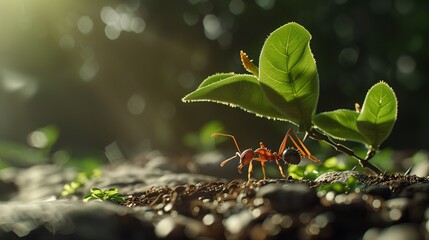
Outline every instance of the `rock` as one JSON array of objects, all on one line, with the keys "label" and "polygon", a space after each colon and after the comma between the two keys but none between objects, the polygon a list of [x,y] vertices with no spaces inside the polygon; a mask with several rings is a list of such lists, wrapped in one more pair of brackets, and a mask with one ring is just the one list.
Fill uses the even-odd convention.
[{"label": "rock", "polygon": [[405,187],[399,194],[398,193],[399,197],[404,197],[411,198],[416,194],[425,194],[428,198],[429,196],[429,183],[422,183],[420,184],[415,184]]},{"label": "rock", "polygon": [[72,181],[76,174],[74,170],[70,169],[64,169],[59,166],[55,165],[37,165],[27,169],[23,169],[18,171],[15,176],[14,180],[19,190],[18,194],[10,200],[17,201],[21,201],[40,200],[55,197],[59,195],[63,189],[64,184]]},{"label": "rock", "polygon": [[374,240],[416,240],[425,239],[422,235],[419,230],[419,226],[415,224],[405,223],[401,224],[399,224],[383,229],[380,233]]},{"label": "rock", "polygon": [[17,185],[14,180],[14,179],[18,172],[18,169],[14,168],[5,168],[7,169],[0,170],[0,201],[7,201],[11,199],[17,195],[19,190]]},{"label": "rock", "polygon": [[64,200],[57,200],[53,201],[47,201],[17,202],[4,204],[0,204],[0,211],[3,215],[0,219],[0,239],[61,239],[104,239],[108,240],[123,239],[137,239],[154,238],[154,234],[153,227],[150,221],[141,218],[137,218],[135,212],[131,209],[108,203],[102,203],[96,202],[84,203],[80,201]]},{"label": "rock", "polygon": [[262,198],[268,200],[273,209],[281,213],[294,212],[302,211],[308,209],[312,208],[320,202],[318,197],[314,189],[310,189],[308,185],[302,184],[269,184],[260,188],[258,192],[256,193],[256,197]]},{"label": "rock", "polygon": [[245,209],[247,210],[243,210],[238,213],[231,216],[225,220],[224,225],[226,230],[230,233],[234,235],[238,234],[244,230],[254,218],[250,210]]},{"label": "rock", "polygon": [[174,186],[186,184],[196,184],[201,182],[218,181],[218,178],[212,177],[206,175],[190,173],[178,173],[166,170],[157,169],[142,167],[137,167],[132,164],[123,164],[112,169],[108,168],[103,169],[103,177],[89,181],[84,186],[84,192],[89,192],[90,187],[96,186],[103,189],[116,187],[120,189],[121,193],[126,194],[145,191],[151,187],[170,186]]},{"label": "rock", "polygon": [[363,182],[369,178],[366,174],[361,173],[357,171],[350,171],[346,170],[348,171],[340,171],[327,172],[322,174],[314,180],[316,181],[314,182],[324,182],[331,183],[340,182],[345,183],[352,176],[356,177],[358,181]]},{"label": "rock", "polygon": [[380,197],[384,199],[390,199],[392,196],[392,192],[389,186],[371,185],[373,186],[368,186],[366,189],[366,193],[370,194],[371,195]]},{"label": "rock", "polygon": [[203,236],[207,231],[206,226],[199,221],[179,215],[180,216],[168,216],[159,221],[156,225],[155,230],[156,237],[160,239],[194,239]]}]

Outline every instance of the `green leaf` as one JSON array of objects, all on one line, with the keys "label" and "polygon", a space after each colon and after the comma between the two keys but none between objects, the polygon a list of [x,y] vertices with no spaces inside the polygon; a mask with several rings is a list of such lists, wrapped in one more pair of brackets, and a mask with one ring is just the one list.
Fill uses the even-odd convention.
[{"label": "green leaf", "polygon": [[392,89],[384,82],[381,82],[374,85],[368,92],[360,113],[350,110],[343,109],[319,114],[314,117],[313,120],[314,125],[332,137],[339,139],[342,139],[356,141],[366,144],[370,150],[374,150],[378,148],[381,143],[388,137],[392,129],[397,116],[397,99]]},{"label": "green leaf", "polygon": [[201,83],[201,85],[193,92],[189,94],[182,99],[184,102],[207,101],[226,104],[230,106],[237,106],[249,112],[257,114],[255,115],[282,120],[286,120],[283,114],[279,113],[276,109],[275,110],[268,99],[262,91],[260,84],[255,76],[246,74],[234,74],[217,74],[209,77]]},{"label": "green leaf", "polygon": [[340,109],[334,111],[321,113],[314,116],[313,121],[314,125],[330,136],[337,139],[344,140],[348,140],[360,142],[366,144],[367,142],[365,138],[361,134],[359,131],[356,123],[359,115],[359,113],[355,111],[344,109]]},{"label": "green leaf", "polygon": [[103,196],[104,195],[102,190],[98,188],[91,188],[91,190],[90,190],[93,196],[96,196],[102,198]]},{"label": "green leaf", "polygon": [[116,188],[112,188],[104,191],[104,195],[110,196],[108,197],[114,196],[118,194],[119,194],[118,191],[118,189]]},{"label": "green leaf", "polygon": [[384,82],[379,82],[370,89],[367,94],[357,121],[357,126],[361,134],[365,137],[366,141],[372,150],[377,149],[380,145],[390,134],[397,117],[397,99],[392,89]]},{"label": "green leaf", "polygon": [[83,202],[94,201],[92,200],[103,201],[98,197],[97,197],[90,193],[90,194],[85,195],[83,199]]},{"label": "green leaf", "polygon": [[310,49],[309,43],[311,38],[310,33],[303,27],[296,23],[288,23],[271,33],[263,46],[260,58],[259,74],[259,78],[262,87],[268,98],[277,110],[283,114],[286,119],[300,126],[301,130],[308,130],[311,126],[311,119],[315,112],[319,94],[319,81],[316,64]]}]

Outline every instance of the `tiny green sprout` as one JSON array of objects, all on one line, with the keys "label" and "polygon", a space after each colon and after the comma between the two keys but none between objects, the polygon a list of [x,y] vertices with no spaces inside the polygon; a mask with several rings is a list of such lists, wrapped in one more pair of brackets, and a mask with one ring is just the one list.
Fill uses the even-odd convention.
[{"label": "tiny green sprout", "polygon": [[61,196],[64,197],[75,194],[80,187],[82,186],[81,183],[74,181],[71,182],[64,185],[63,190],[61,193]]},{"label": "tiny green sprout", "polygon": [[108,201],[119,204],[124,202],[125,200],[125,196],[119,193],[118,189],[116,188],[111,188],[106,190],[102,190],[99,188],[91,188],[90,193],[84,196],[83,200],[84,202],[93,201],[97,201],[101,202]]},{"label": "tiny green sprout", "polygon": [[65,197],[76,194],[88,180],[100,177],[101,173],[100,169],[96,168],[89,172],[79,172],[76,176],[74,180],[69,183],[65,184],[61,193],[61,197]]}]

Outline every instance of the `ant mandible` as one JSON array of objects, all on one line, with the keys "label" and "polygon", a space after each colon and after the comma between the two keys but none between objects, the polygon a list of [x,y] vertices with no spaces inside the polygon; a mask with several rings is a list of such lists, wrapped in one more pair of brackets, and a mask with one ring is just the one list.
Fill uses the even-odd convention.
[{"label": "ant mandible", "polygon": [[[260,141],[260,147],[255,150],[247,149],[242,152],[241,151],[236,140],[234,136],[232,135],[221,133],[214,133],[210,136],[223,136],[232,138],[236,147],[238,151],[234,156],[223,161],[220,165],[222,167],[228,162],[235,158],[235,157],[239,157],[240,161],[238,168],[239,173],[241,173],[242,169],[245,165],[249,164],[248,173],[248,181],[250,181],[251,175],[253,171],[253,160],[259,161],[261,164],[264,180],[266,179],[265,166],[265,162],[271,161],[275,161],[283,178],[286,178],[282,167],[279,162],[281,160],[285,163],[294,165],[299,164],[302,158],[307,158],[314,162],[320,163],[320,160],[311,154],[304,144],[297,135],[295,131],[291,127],[287,132],[279,148],[278,152],[272,152]],[[289,138],[296,148],[286,148],[286,145]],[[294,136],[296,140],[292,137]]]}]

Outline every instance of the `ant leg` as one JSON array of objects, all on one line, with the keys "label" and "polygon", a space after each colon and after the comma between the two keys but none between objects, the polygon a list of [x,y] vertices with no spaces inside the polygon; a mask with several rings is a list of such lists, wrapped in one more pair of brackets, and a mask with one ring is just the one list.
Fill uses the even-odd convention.
[{"label": "ant leg", "polygon": [[261,161],[261,165],[263,174],[263,179],[266,180],[265,164],[265,163],[266,162]]},{"label": "ant leg", "polygon": [[290,136],[290,132],[292,129],[293,128],[289,128],[289,129],[285,135],[285,136],[279,148],[278,154],[282,154],[282,153],[284,150],[286,146],[288,136]]},{"label": "ant leg", "polygon": [[285,173],[284,175],[283,169],[279,162],[278,161],[277,159],[276,162],[277,166],[278,164],[279,170],[283,178],[286,178]]},{"label": "ant leg", "polygon": [[251,176],[252,171],[253,173],[253,159],[252,159],[249,164],[248,173],[248,182],[250,182]]},{"label": "ant leg", "polygon": [[312,155],[306,156],[309,157],[307,158],[314,162],[318,163],[322,163],[321,162],[319,159]]},{"label": "ant leg", "polygon": [[252,161],[255,160],[260,162],[261,164],[263,174],[264,178],[265,181],[266,179],[266,175],[265,166],[265,162],[269,161],[268,160],[262,157],[257,157],[259,158],[253,158]]}]

